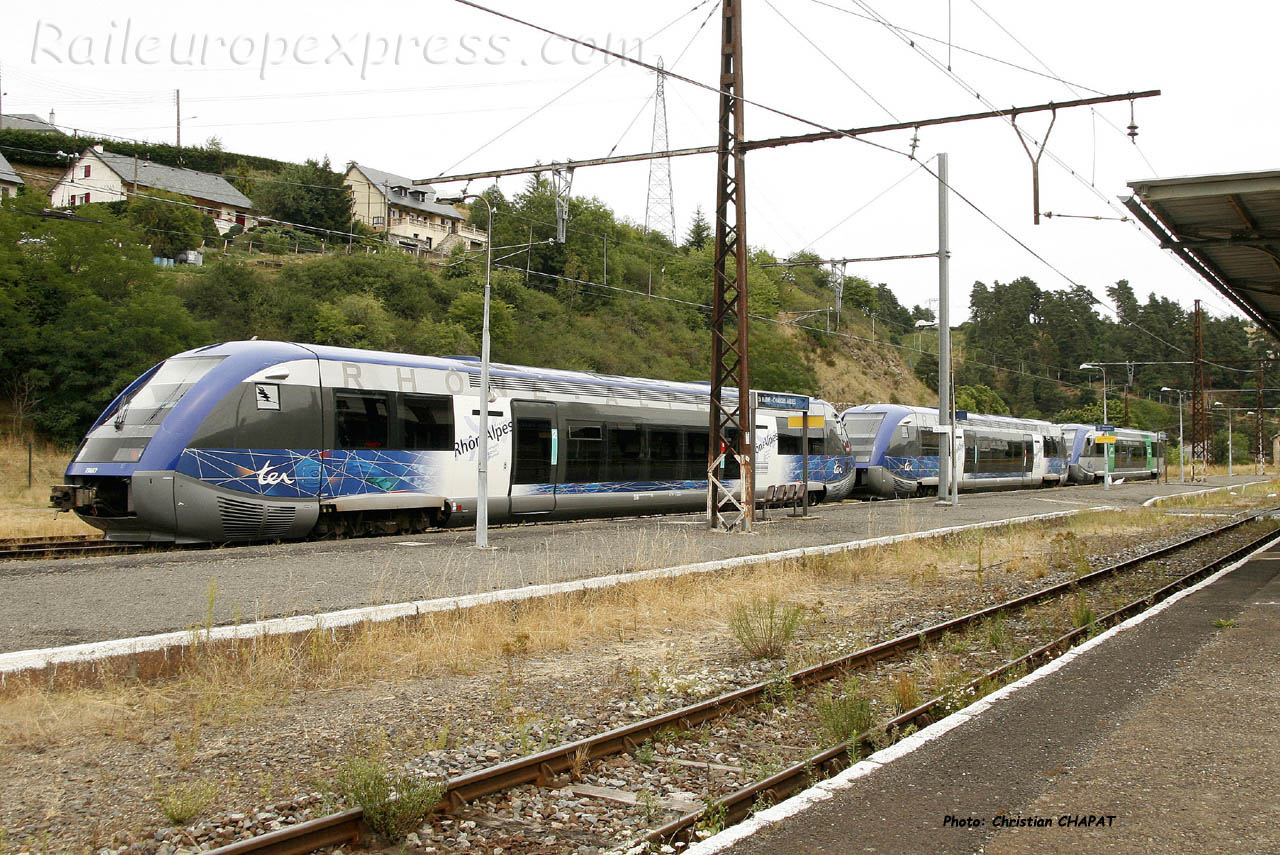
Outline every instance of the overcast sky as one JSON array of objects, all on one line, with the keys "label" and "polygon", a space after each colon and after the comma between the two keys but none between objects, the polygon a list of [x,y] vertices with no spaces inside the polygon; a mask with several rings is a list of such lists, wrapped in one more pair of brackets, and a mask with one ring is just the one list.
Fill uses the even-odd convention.
[{"label": "overcast sky", "polygon": [[[58,125],[170,143],[175,138],[173,89],[181,89],[183,141],[191,145],[216,134],[228,150],[292,160],[328,156],[336,167],[352,160],[415,177],[649,150],[654,76],[448,0],[354,5],[316,1],[226,6],[166,2],[23,4],[9,10],[0,38],[3,112],[55,113]],[[1258,0],[1031,3],[1024,0],[919,0],[909,4],[854,0],[744,0],[745,95],[823,125],[847,128],[987,110],[973,92],[1000,108],[1157,88],[1163,96],[1136,102],[1137,146],[1124,134],[1131,117],[1128,102],[1059,112],[1041,164],[1041,210],[1064,214],[1118,218],[1128,180],[1276,168],[1274,37],[1280,10]],[[999,119],[920,130],[917,157],[933,166],[936,153],[949,152],[952,185],[993,220],[1044,258],[1042,262],[959,198],[951,201],[952,317],[966,315],[970,285],[1030,276],[1046,289],[1083,283],[1101,298],[1109,283],[1128,278],[1142,299],[1151,291],[1225,315],[1229,304],[1131,223],[1055,218],[1032,225],[1031,166],[1013,129]],[[937,249],[937,184],[909,158],[912,131],[867,137],[880,147],[847,139],[759,152],[748,157],[749,243],[782,257],[806,248],[827,257],[920,253]],[[710,84],[718,77],[718,3],[691,1],[526,3],[495,0],[488,4],[556,30],[613,47]],[[578,170],[574,194],[597,196],[625,218],[644,221],[648,166],[644,163]],[[711,144],[715,140],[716,96],[673,79],[666,86],[671,147]],[[936,261],[851,265],[848,272],[890,285],[907,306],[937,297]],[[712,156],[673,160],[675,214],[682,238],[696,206],[712,209],[715,189]],[[808,132],[812,127],[748,107],[748,137]],[[1041,113],[1018,122],[1042,140],[1050,117]],[[916,31],[915,49],[870,16]],[[516,192],[525,179],[506,178],[502,190]],[[919,51],[926,51],[956,75],[938,69]]]}]

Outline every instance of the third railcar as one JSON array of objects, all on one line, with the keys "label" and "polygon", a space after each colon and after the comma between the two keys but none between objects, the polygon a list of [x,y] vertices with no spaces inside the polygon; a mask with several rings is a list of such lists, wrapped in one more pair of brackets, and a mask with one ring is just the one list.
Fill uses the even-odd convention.
[{"label": "third railcar", "polygon": [[[1164,469],[1164,434],[1152,432],[1098,425],[1062,424],[1063,435],[1069,450],[1068,479],[1071,484],[1087,484],[1101,481],[1108,469],[1114,478],[1158,478]],[[1113,442],[1100,442],[1099,437],[1114,436]]]}]

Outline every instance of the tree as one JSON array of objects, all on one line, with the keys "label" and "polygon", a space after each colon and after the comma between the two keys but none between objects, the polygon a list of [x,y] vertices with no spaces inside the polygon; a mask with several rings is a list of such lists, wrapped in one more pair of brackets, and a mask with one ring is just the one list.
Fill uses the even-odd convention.
[{"label": "tree", "polygon": [[217,233],[211,218],[195,205],[194,200],[161,190],[149,189],[144,193],[132,195],[126,208],[127,220],[144,231],[153,256],[171,258],[182,252],[198,248],[208,235]]},{"label": "tree", "polygon": [[977,413],[995,415],[1010,415],[1010,409],[998,393],[983,384],[977,386],[959,386],[956,391],[955,406],[958,411],[963,410]]},{"label": "tree", "polygon": [[268,218],[318,229],[347,233],[350,228],[352,219],[350,196],[343,186],[343,175],[332,170],[327,156],[323,161],[308,160],[303,164],[291,164],[272,178],[257,178],[254,183],[254,202],[258,210]]},{"label": "tree", "polygon": [[102,205],[92,212],[95,222],[52,220],[38,216],[45,202],[34,196],[0,208],[0,369],[5,377],[22,380],[10,393],[36,403],[30,419],[43,436],[62,442],[75,442],[118,391],[158,361],[211,339],[203,324],[196,323],[171,290],[169,276],[163,276],[151,262],[151,251],[144,246],[145,235]]},{"label": "tree", "polygon": [[684,245],[684,249],[691,249],[700,250],[704,248],[712,236],[712,231],[700,205],[695,210],[694,218],[688,231]]}]

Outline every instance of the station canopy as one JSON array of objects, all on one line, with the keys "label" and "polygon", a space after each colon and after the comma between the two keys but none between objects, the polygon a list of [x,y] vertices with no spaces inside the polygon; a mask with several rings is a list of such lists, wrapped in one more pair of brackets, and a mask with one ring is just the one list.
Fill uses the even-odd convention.
[{"label": "station canopy", "polygon": [[1172,251],[1266,331],[1280,340],[1280,171],[1269,171],[1134,181],[1127,184],[1134,194],[1123,200],[1130,212],[1160,240],[1162,246]]}]

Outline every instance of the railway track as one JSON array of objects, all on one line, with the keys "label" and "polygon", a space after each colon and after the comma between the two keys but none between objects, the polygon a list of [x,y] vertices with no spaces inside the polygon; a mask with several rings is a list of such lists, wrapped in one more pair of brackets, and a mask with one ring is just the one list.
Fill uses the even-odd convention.
[{"label": "railway track", "polygon": [[[875,668],[1010,615],[1034,609],[1113,581],[1147,562],[1162,561],[1235,531],[1273,510],[1265,510],[1073,579],[834,658],[789,674],[556,747],[447,779],[440,812],[455,815],[478,801],[524,785],[572,789],[573,780],[591,763],[627,754],[637,757],[664,734],[688,733],[705,724],[740,713],[747,715],[778,692],[780,680],[790,684],[791,691],[802,692],[839,680],[852,673]],[[763,804],[772,804],[850,765],[855,759],[945,715],[955,703],[956,691],[928,699],[844,741],[817,752],[804,752],[780,770],[722,794],[705,797],[702,808],[683,810],[678,818],[652,826],[632,839],[632,844],[690,842],[718,828],[741,820]],[[1197,559],[1189,573],[1179,569],[1170,582],[1166,567],[1155,578],[1164,577],[1157,588],[1145,587],[1139,596],[1085,624],[1041,642],[1023,654],[989,669],[958,687],[961,698],[982,694],[1061,654],[1091,634],[1122,621],[1280,537],[1278,528],[1207,560]],[[363,814],[356,808],[211,850],[218,855],[246,855],[250,853],[301,853],[360,840]],[[685,765],[717,766],[709,761]]]},{"label": "railway track", "polygon": [[133,552],[146,548],[146,544],[131,543],[108,541],[99,535],[61,535],[44,537],[0,539],[0,560],[31,558],[66,557],[81,555],[111,554]]}]

